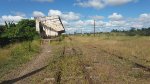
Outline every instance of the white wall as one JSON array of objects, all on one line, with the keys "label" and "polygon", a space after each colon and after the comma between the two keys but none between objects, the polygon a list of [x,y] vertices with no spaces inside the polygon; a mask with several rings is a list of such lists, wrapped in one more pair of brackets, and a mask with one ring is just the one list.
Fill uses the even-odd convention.
[{"label": "white wall", "polygon": [[[45,19],[47,19],[51,18],[55,18],[53,17],[48,17],[44,18],[37,18],[36,21],[36,30],[39,34],[40,32],[40,23],[39,25],[40,21],[42,21],[41,19],[44,19],[46,20],[46,21],[44,21],[43,22],[46,26],[51,27],[53,27],[53,29],[58,30],[64,29],[62,27],[62,25],[59,26],[58,24],[57,26],[53,23],[51,22],[53,21],[47,20]],[[43,27],[43,29],[45,32],[47,36],[58,36],[58,32],[50,30],[50,28]],[[58,17],[58,16],[57,15],[57,17]],[[59,29],[59,28],[60,28],[61,29]]]},{"label": "white wall", "polygon": [[58,32],[53,31],[48,28],[46,28],[44,27],[43,29],[45,32],[47,36],[58,36]]},{"label": "white wall", "polygon": [[40,25],[38,20],[36,18],[36,30],[39,34],[40,32]]}]

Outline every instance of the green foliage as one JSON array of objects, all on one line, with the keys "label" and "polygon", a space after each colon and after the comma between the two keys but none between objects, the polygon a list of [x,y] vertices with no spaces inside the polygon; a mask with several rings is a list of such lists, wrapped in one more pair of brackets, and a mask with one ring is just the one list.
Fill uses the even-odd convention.
[{"label": "green foliage", "polygon": [[24,19],[22,21],[18,22],[17,27],[22,27],[23,28],[28,26],[31,27],[35,27],[35,21],[34,20]]},{"label": "green foliage", "polygon": [[6,45],[10,43],[16,42],[27,41],[31,41],[35,38],[33,37],[37,37],[38,35],[35,29],[35,21],[33,20],[26,19],[22,20],[16,24],[12,22],[5,22],[5,26],[0,26],[1,30],[0,28],[0,34],[1,36],[0,41],[1,39],[0,43],[0,46],[2,46]]},{"label": "green foliage", "polygon": [[[3,75],[4,77],[4,74],[8,73],[9,70],[16,68],[20,65],[29,61],[35,56],[35,54],[39,53],[40,48],[39,44],[40,46],[40,41],[38,40],[33,40],[31,43],[31,51],[29,51],[28,44],[28,42],[24,42],[15,44],[14,45],[10,45],[10,47],[1,49],[0,53],[3,53],[1,54],[0,55],[0,73],[1,71],[0,76],[0,80]],[[5,58],[6,59],[1,58],[3,55]],[[7,53],[6,51],[7,49]]]},{"label": "green foliage", "polygon": [[12,38],[17,37],[18,29],[16,27],[12,27],[9,29],[7,29],[3,35],[3,37],[5,37]]},{"label": "green foliage", "polygon": [[23,20],[19,22],[18,21],[17,28],[19,30],[17,34],[18,37],[21,37],[26,40],[33,40],[33,37],[37,34],[35,30],[35,21],[34,20],[30,20],[27,19]]},{"label": "green foliage", "polygon": [[124,33],[129,36],[137,36],[135,35],[144,36],[150,36],[150,27],[148,28],[144,28],[140,29],[132,28],[129,30],[126,31],[122,30],[124,31],[115,30],[115,29],[110,32],[120,33]]},{"label": "green foliage", "polygon": [[59,41],[62,41],[66,38],[64,37],[68,37],[66,35],[63,35],[59,36]]},{"label": "green foliage", "polygon": [[6,28],[5,27],[4,25],[0,25],[0,38],[1,36],[4,32]]}]

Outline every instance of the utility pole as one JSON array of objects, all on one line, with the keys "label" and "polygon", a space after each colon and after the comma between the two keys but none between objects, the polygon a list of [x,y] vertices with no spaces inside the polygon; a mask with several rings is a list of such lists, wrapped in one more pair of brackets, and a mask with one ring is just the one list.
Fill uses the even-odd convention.
[{"label": "utility pole", "polygon": [[95,35],[95,19],[94,21],[94,37]]}]

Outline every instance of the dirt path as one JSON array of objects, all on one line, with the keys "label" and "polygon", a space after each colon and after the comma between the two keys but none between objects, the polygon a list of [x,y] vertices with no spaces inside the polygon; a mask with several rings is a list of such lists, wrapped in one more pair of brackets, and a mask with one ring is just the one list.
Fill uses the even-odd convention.
[{"label": "dirt path", "polygon": [[45,69],[48,64],[48,59],[52,56],[50,55],[51,53],[51,48],[48,44],[48,42],[44,42],[44,44],[42,46],[41,54],[40,52],[38,56],[37,56],[27,63],[23,65],[17,69],[13,71],[5,77],[4,76],[4,81],[1,83],[0,84],[26,84],[25,80],[24,82],[25,79],[30,77],[32,75],[36,74],[44,69]]}]

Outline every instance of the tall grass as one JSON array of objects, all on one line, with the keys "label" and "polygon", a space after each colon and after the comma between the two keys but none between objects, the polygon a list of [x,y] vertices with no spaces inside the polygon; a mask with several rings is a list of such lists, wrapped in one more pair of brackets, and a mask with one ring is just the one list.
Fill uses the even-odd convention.
[{"label": "tall grass", "polygon": [[32,41],[31,45],[31,49],[29,52],[29,42],[25,42],[12,44],[0,49],[0,73],[1,71],[0,76],[0,78],[9,71],[9,70],[14,69],[18,66],[19,66],[24,63],[25,63],[30,60],[35,56],[35,54],[39,52],[40,46],[40,42],[37,40],[33,40],[35,41]]},{"label": "tall grass", "polygon": [[[98,36],[71,36],[71,40],[69,37],[57,42],[55,41],[51,42],[50,45],[52,49],[51,54],[51,59],[49,59],[49,66],[39,74],[30,79],[33,83],[37,83],[37,79],[39,84],[44,84],[50,82],[56,81],[56,80],[59,74],[61,77],[60,83],[65,84],[78,84],[76,83],[85,84],[89,84],[86,78],[87,77],[82,65],[83,64],[84,64],[86,72],[88,73],[93,82],[93,84],[149,84],[150,80],[149,79],[150,72],[146,71],[143,69],[135,66],[134,62],[141,64],[148,67],[150,66],[150,53],[149,55],[150,49],[150,37],[138,36],[119,36],[105,35],[102,35]],[[28,52],[28,46],[22,46],[24,51]],[[13,49],[12,52],[7,51],[7,49],[3,51],[5,52],[9,52],[8,54],[12,53]],[[125,59],[118,58],[118,56],[125,58]],[[18,48],[18,51],[23,50]],[[34,53],[37,50],[33,50]],[[22,53],[16,53],[20,55]],[[31,58],[29,57],[27,56],[27,58]],[[42,78],[45,77],[44,79]]]},{"label": "tall grass", "polygon": [[[147,72],[140,68],[135,66],[134,63],[137,63],[147,67],[150,67],[150,37],[142,36],[120,36],[102,35],[100,36],[77,36],[71,37],[74,39],[79,43],[81,49],[82,49],[85,61],[92,67],[94,68],[94,70],[90,72],[92,77],[92,75],[97,77],[98,80],[101,80],[101,83],[108,84],[114,83],[114,84],[118,83],[119,84],[125,83],[126,84],[149,84],[149,72]],[[123,58],[118,58],[118,56],[121,57]],[[95,78],[94,81],[96,81]]]}]

